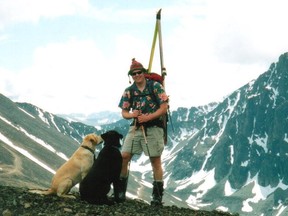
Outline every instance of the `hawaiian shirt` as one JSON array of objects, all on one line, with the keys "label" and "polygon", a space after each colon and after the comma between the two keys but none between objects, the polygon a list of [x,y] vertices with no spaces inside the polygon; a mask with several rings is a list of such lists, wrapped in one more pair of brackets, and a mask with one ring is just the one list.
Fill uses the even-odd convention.
[{"label": "hawaiian shirt", "polygon": [[[147,80],[146,85],[143,91],[144,92],[139,91],[135,83],[125,89],[118,106],[122,109],[129,110],[136,110],[134,109],[140,110],[144,114],[149,113],[153,113],[161,106],[159,105],[165,102],[168,102],[168,97],[165,92],[164,87],[158,82],[145,79]],[[151,85],[150,87],[148,86]]]}]

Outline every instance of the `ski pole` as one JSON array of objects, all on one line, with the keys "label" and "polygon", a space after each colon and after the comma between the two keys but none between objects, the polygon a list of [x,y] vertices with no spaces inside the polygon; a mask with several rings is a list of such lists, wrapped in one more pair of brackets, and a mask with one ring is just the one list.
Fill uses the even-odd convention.
[{"label": "ski pole", "polygon": [[141,128],[146,145],[148,143],[147,140],[144,127],[145,126],[141,125]]}]

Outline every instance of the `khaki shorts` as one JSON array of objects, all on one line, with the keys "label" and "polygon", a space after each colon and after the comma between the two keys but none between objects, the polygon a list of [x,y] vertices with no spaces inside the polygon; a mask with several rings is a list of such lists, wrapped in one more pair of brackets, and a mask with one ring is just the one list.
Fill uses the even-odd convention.
[{"label": "khaki shorts", "polygon": [[122,148],[122,152],[127,152],[133,154],[140,154],[144,152],[146,156],[152,157],[156,157],[161,156],[162,153],[164,149],[164,133],[162,128],[156,126],[147,128],[147,137],[146,135],[147,144],[146,144],[143,132],[140,127],[138,129],[134,129],[134,126],[131,126],[125,139]]}]

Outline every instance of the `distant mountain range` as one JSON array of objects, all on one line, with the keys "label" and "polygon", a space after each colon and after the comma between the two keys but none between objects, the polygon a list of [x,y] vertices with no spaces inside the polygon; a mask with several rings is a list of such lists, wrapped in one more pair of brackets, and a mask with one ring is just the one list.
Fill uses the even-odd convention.
[{"label": "distant mountain range", "polygon": [[[164,167],[165,189],[164,199],[165,205],[176,205],[180,207],[188,207],[196,209],[209,210],[216,209],[242,215],[288,215],[288,66],[288,53],[284,53],[279,58],[278,62],[271,64],[270,68],[256,79],[236,90],[219,103],[211,103],[206,106],[186,108],[179,108],[171,113],[168,130],[168,142],[162,158]],[[48,187],[55,170],[75,151],[84,136],[89,133],[100,134],[108,130],[114,129],[125,135],[129,127],[129,121],[119,118],[119,114],[105,112],[84,120],[77,116],[72,117],[53,115],[29,103],[15,103],[0,93],[0,168],[1,184],[14,186],[37,187]],[[134,158],[130,166],[130,175],[128,189],[128,196],[137,197],[149,202],[151,193],[152,182],[151,167],[148,158],[143,155]],[[107,124],[102,124],[104,113],[109,121]],[[173,123],[173,131],[170,123]]]},{"label": "distant mountain range", "polygon": [[79,113],[63,114],[56,114],[57,116],[62,117],[66,119],[71,122],[80,122],[88,125],[95,126],[101,126],[101,125],[113,123],[120,120],[122,118],[120,109],[119,108],[119,112],[104,111],[87,115]]}]

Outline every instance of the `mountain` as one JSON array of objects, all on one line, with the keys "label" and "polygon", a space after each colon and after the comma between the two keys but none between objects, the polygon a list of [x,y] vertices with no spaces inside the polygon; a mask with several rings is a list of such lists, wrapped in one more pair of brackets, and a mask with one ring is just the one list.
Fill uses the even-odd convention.
[{"label": "mountain", "polygon": [[[117,212],[120,214],[135,215],[135,212],[149,215],[156,212],[161,215],[173,215],[177,214],[184,215],[231,215],[231,214],[219,211],[194,210],[177,205],[177,200],[170,195],[171,201],[175,200],[176,205],[166,205],[162,208],[152,209],[145,201],[137,200],[133,200],[136,196],[134,188],[130,188],[129,192],[132,199],[128,199],[127,202],[112,207],[104,206],[94,206],[78,200],[80,199],[77,187],[73,188],[72,192],[78,199],[76,200],[65,200],[55,197],[45,197],[29,193],[27,188],[48,188],[55,172],[79,146],[84,136],[89,133],[102,134],[95,127],[76,122],[72,122],[47,112],[31,104],[25,103],[15,103],[0,93],[0,175],[1,179],[0,184],[0,211],[4,215],[21,214],[34,215],[71,215],[71,212],[77,212],[82,215],[105,215]],[[139,176],[131,173],[129,184],[142,188],[141,183],[136,182]],[[119,121],[115,126],[106,125],[106,129],[128,130],[128,126],[121,128],[117,128],[117,125],[124,125],[128,122]],[[101,147],[98,147],[95,152],[98,153]]]},{"label": "mountain", "polygon": [[79,113],[63,114],[56,114],[57,116],[62,117],[66,119],[71,122],[79,122],[83,123],[87,125],[98,126],[100,126],[104,124],[108,124],[113,123],[118,121],[123,118],[122,117],[119,110],[119,113],[108,111],[101,111],[103,112],[93,113],[87,115]]},{"label": "mountain", "polygon": [[[194,108],[189,109],[180,109],[172,115],[177,123],[177,129],[173,147],[178,149],[174,154],[170,154],[170,163],[165,164],[168,181],[168,191],[173,192],[175,196],[180,197],[192,206],[208,208],[216,208],[220,206],[232,212],[241,212],[245,215],[287,215],[288,176],[288,140],[287,136],[288,122],[288,53],[281,55],[278,62],[271,65],[268,71],[264,73],[256,80],[252,81],[234,92],[212,110],[203,114]],[[183,140],[183,131],[187,136]]]},{"label": "mountain", "polygon": [[[0,160],[1,184],[7,186],[22,186],[32,188],[48,188],[55,172],[72,154],[79,146],[84,136],[90,133],[100,134],[108,130],[114,129],[123,134],[127,133],[129,125],[126,120],[120,120],[114,123],[100,127],[96,127],[77,122],[72,122],[48,112],[29,103],[15,103],[0,93],[0,147],[1,155]],[[141,182],[136,182],[141,176],[140,172],[131,173],[130,182],[135,187],[142,187]],[[187,205],[181,203],[173,196],[166,194],[170,199],[166,205],[176,204],[181,207]],[[145,200],[150,200],[150,188],[140,196]],[[135,190],[131,187],[128,191],[132,197],[136,197]],[[99,152],[102,146],[96,148],[96,154]]]},{"label": "mountain", "polygon": [[[270,68],[256,79],[236,90],[219,103],[212,103],[202,107],[180,108],[172,112],[168,128],[168,143],[162,156],[165,182],[165,192],[164,199],[165,205],[173,205],[211,211],[215,209],[245,215],[288,215],[288,175],[288,135],[288,53],[284,53],[279,58],[278,62],[271,64]],[[4,96],[0,94],[0,164],[1,184],[34,187],[48,187],[54,171],[74,152],[84,136],[89,133],[99,134],[110,129],[115,129],[125,135],[129,126],[129,121],[122,119],[96,127],[79,122],[71,121],[45,111],[31,104],[23,103],[15,103]],[[137,197],[146,201],[150,201],[152,182],[151,168],[149,160],[142,155],[133,158],[130,168],[128,191],[129,197]]]}]

